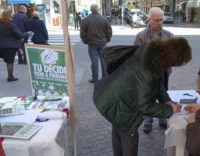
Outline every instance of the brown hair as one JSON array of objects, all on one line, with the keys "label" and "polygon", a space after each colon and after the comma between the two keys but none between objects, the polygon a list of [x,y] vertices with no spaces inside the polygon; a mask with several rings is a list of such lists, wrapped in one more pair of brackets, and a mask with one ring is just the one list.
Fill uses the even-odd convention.
[{"label": "brown hair", "polygon": [[176,38],[172,38],[165,40],[160,40],[158,39],[150,41],[159,49],[158,51],[161,58],[161,59],[164,69],[167,69],[174,66],[181,66],[187,63],[191,60],[192,56],[192,50],[186,39],[182,37],[178,37]]},{"label": "brown hair", "polygon": [[11,12],[7,11],[3,11],[1,16],[0,21],[4,22],[2,23],[9,24],[10,23],[12,19],[11,16]]}]

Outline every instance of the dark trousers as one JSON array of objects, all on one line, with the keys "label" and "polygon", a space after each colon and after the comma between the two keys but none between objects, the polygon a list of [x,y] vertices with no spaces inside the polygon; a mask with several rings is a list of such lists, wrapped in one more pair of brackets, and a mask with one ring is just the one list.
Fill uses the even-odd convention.
[{"label": "dark trousers", "polygon": [[129,135],[113,126],[112,127],[112,140],[113,152],[114,156],[137,156],[138,154],[138,147],[139,135],[137,130],[133,135],[134,136]]},{"label": "dark trousers", "polygon": [[28,43],[27,42],[28,39],[24,39],[24,40],[23,42],[22,40],[21,47],[23,53],[22,55],[19,51],[18,54],[18,63],[25,63],[26,64],[27,63],[26,58],[25,50],[24,43]]},{"label": "dark trousers", "polygon": [[79,22],[76,18],[74,21],[75,30],[76,28],[78,31],[79,26]]}]

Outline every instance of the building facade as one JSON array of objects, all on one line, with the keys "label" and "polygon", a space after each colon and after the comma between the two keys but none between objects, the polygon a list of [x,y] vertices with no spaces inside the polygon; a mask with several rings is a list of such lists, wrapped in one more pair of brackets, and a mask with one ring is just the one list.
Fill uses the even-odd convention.
[{"label": "building facade", "polygon": [[[120,8],[122,6],[119,6],[119,2],[122,2],[124,8],[130,9],[139,8],[145,12],[148,13],[149,9],[152,7],[160,7],[163,11],[168,12],[169,12],[173,15],[180,20],[181,20],[180,12],[183,11],[186,15],[186,21],[190,23],[192,9],[194,13],[194,22],[196,23],[200,23],[200,0],[66,0],[68,3],[69,9],[69,13],[72,15],[75,11],[82,12],[85,14],[90,14],[90,5],[93,4],[97,4],[100,8],[100,14],[105,15],[103,16],[110,15],[111,13],[111,8],[114,7],[118,7]],[[0,0],[0,11],[7,10],[7,9],[11,10],[13,14],[17,12],[20,5],[26,5],[28,10],[27,14],[29,18],[32,18],[32,12],[36,10],[40,12],[45,23],[51,26],[60,27],[61,27],[62,24],[61,19],[62,14],[61,13],[61,0]]]}]

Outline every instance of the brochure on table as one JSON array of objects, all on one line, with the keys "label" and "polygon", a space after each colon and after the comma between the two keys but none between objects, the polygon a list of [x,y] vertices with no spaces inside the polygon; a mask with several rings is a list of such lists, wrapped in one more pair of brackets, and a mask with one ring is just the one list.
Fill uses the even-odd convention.
[{"label": "brochure on table", "polygon": [[0,136],[0,138],[12,138],[23,139],[27,139],[31,138],[34,134],[42,128],[42,125],[41,124],[29,123],[12,122],[11,122],[7,122],[5,123],[1,123]]},{"label": "brochure on table", "polygon": [[20,98],[22,97],[8,97],[0,98],[0,116],[4,116],[16,114],[24,114],[24,110],[40,109],[43,110],[57,110],[61,111],[67,108],[68,110],[70,106],[69,103],[69,98],[68,96],[62,97],[64,96],[38,96],[37,99],[33,99],[33,97],[31,96]]}]

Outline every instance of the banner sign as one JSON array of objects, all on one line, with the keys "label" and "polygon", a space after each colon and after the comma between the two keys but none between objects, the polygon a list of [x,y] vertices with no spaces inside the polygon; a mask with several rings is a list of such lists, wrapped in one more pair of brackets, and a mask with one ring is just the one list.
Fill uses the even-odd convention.
[{"label": "banner sign", "polygon": [[28,63],[30,78],[31,82],[32,94],[34,95],[36,90],[38,93],[38,95],[45,96],[54,96],[59,95],[64,96],[68,95],[68,89],[67,72],[65,58],[65,51],[64,47],[59,47],[47,45],[25,44],[26,51],[26,55]]}]

